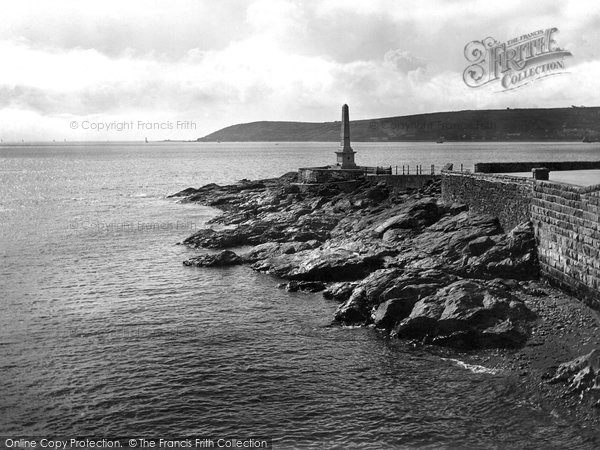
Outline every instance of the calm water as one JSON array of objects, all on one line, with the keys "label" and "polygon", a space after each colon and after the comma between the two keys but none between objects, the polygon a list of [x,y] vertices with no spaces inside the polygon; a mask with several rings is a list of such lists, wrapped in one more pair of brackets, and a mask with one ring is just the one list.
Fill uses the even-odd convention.
[{"label": "calm water", "polygon": [[[473,373],[450,359],[410,350],[367,329],[326,327],[336,306],[318,295],[290,294],[276,288],[278,280],[243,267],[220,269],[186,268],[180,263],[195,252],[177,244],[215,214],[213,210],[195,205],[182,205],[164,197],[189,186],[277,175],[301,166],[331,163],[335,144],[216,144],[170,143],[166,144],[111,144],[25,145],[0,147],[0,435],[16,438],[30,436],[138,436],[273,437],[277,448],[361,446],[367,448],[460,446],[465,447],[598,447],[600,438],[545,411],[519,387],[518,380],[501,373]],[[354,144],[358,162],[366,165],[439,164],[450,162],[470,168],[474,161],[533,160],[600,159],[600,147],[589,144]]]}]

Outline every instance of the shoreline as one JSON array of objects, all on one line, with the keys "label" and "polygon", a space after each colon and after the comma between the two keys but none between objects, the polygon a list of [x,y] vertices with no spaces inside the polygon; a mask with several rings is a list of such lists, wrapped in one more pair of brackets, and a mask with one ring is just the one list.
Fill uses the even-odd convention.
[{"label": "shoreline", "polygon": [[[502,230],[493,217],[471,214],[464,205],[445,205],[440,201],[439,186],[433,183],[420,190],[394,190],[374,179],[365,181],[346,193],[327,185],[309,188],[297,185],[294,171],[279,178],[252,181],[244,180],[229,186],[207,185],[198,189],[188,188],[170,197],[213,207],[223,212],[208,223],[225,227],[201,229],[182,243],[191,247],[211,249],[211,253],[184,261],[185,266],[213,267],[243,264],[283,279],[281,287],[291,291],[323,292],[324,296],[340,303],[333,324],[372,326],[393,338],[400,337],[412,345],[432,349],[449,347],[461,361],[509,374],[533,401],[559,418],[580,423],[583,427],[592,429],[600,423],[600,403],[590,389],[577,391],[571,383],[576,374],[567,380],[555,379],[561,365],[600,347],[600,314],[573,297],[539,280],[537,259],[532,252],[531,233],[524,224],[519,230]],[[239,255],[229,249],[248,245],[251,249]],[[440,314],[430,312],[441,308],[446,312]],[[415,251],[415,244],[423,247]]]}]

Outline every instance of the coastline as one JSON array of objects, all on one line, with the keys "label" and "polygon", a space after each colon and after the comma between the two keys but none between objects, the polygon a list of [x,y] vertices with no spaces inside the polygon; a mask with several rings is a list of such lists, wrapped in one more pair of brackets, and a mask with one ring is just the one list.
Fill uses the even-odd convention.
[{"label": "coastline", "polygon": [[[517,230],[506,231],[497,226],[497,219],[469,213],[465,205],[444,205],[439,199],[439,185],[431,184],[420,190],[395,190],[375,181],[324,186],[303,187],[296,184],[295,173],[289,173],[279,178],[253,181],[245,180],[230,186],[207,185],[198,189],[189,188],[171,196],[217,208],[225,213],[210,220],[215,229],[200,230],[182,243],[191,247],[220,250],[185,261],[186,265],[209,267],[248,264],[255,270],[288,280],[280,286],[290,291],[323,292],[324,296],[341,303],[333,323],[368,326],[433,352],[441,351],[468,364],[481,366],[510,375],[529,400],[565,419],[575,421],[592,431],[600,421],[600,408],[594,407],[595,399],[574,391],[573,386],[553,379],[560,365],[600,347],[600,315],[575,298],[539,280],[537,262],[530,242],[532,237],[525,224]],[[447,294],[455,295],[453,307],[458,314],[451,322],[428,314],[414,315],[415,305],[438,308]],[[481,290],[493,305],[469,305]],[[242,246],[253,246],[250,250],[239,254],[231,250]],[[445,239],[436,243],[441,232]],[[487,322],[484,330],[478,321]]]}]

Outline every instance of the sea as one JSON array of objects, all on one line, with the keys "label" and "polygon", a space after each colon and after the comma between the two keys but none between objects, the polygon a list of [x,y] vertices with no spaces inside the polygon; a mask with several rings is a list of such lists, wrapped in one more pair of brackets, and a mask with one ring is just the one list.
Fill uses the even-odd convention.
[{"label": "sea", "polygon": [[[318,294],[290,293],[276,287],[282,281],[246,267],[214,268],[184,267],[182,261],[201,252],[178,244],[219,212],[196,204],[183,204],[167,196],[188,187],[277,176],[300,167],[330,164],[335,158],[336,143],[318,143],[76,142],[1,144],[0,150],[0,446],[10,439],[54,437],[143,438],[269,439],[278,448],[599,448],[600,434],[543,407],[534,394],[526,392],[515,375],[463,363],[459,355],[442,355],[411,347],[368,328],[329,326],[337,305]],[[358,165],[423,167],[423,172],[450,162],[469,170],[474,162],[509,161],[599,160],[599,144],[563,143],[446,143],[353,143]]]}]

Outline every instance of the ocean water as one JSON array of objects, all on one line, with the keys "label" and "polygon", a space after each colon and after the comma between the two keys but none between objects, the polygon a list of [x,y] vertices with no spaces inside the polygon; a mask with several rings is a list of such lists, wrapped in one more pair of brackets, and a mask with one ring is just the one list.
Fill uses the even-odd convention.
[{"label": "ocean water", "polygon": [[[183,267],[182,261],[198,252],[177,244],[217,213],[199,205],[183,205],[165,197],[186,187],[279,175],[302,166],[320,165],[332,162],[335,143],[223,144],[193,143],[71,143],[63,144],[0,145],[0,436],[14,438],[91,436],[108,439],[119,436],[147,437],[272,438],[276,448],[381,448],[446,447],[509,448],[598,448],[598,431],[584,429],[545,409],[509,374],[466,365],[455,355],[437,355],[409,348],[370,329],[328,327],[336,305],[316,294],[288,293],[277,288],[278,280],[245,267],[206,269]],[[469,169],[477,161],[600,159],[600,147],[594,144],[506,143],[490,144],[354,143],[359,165],[441,165],[450,161]]]}]

